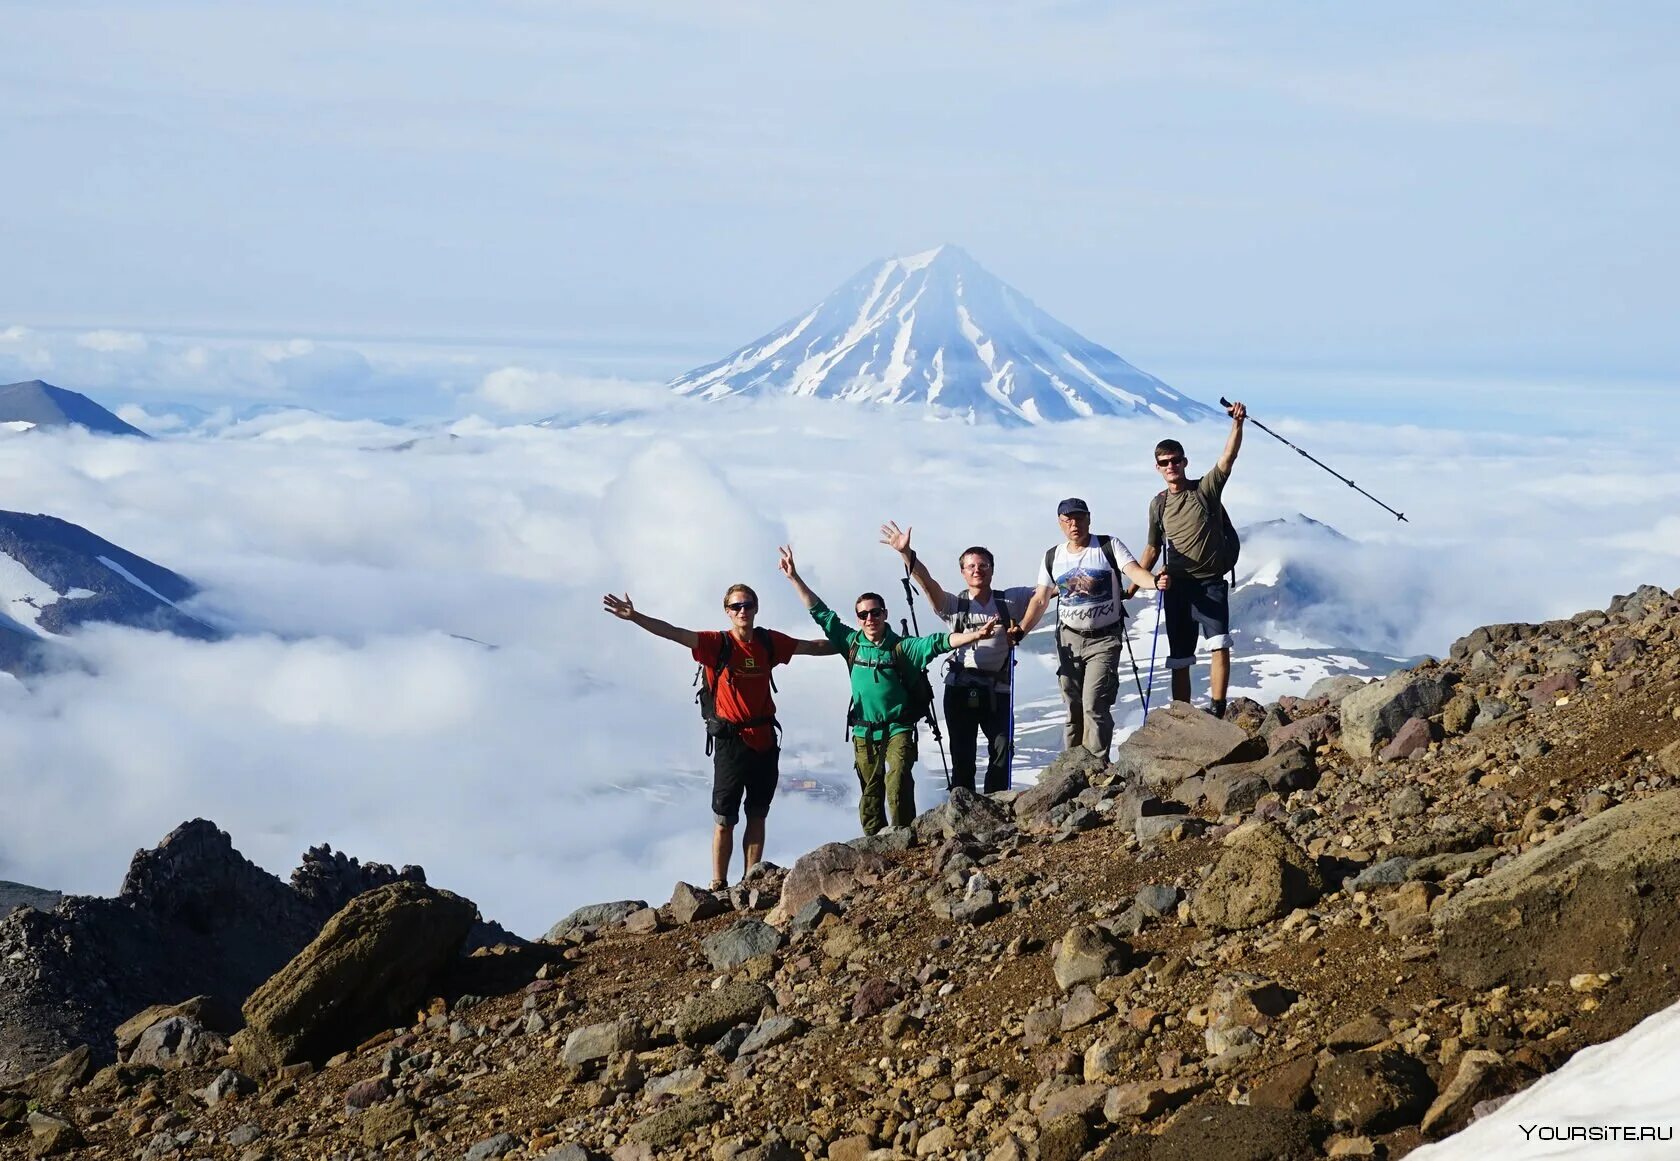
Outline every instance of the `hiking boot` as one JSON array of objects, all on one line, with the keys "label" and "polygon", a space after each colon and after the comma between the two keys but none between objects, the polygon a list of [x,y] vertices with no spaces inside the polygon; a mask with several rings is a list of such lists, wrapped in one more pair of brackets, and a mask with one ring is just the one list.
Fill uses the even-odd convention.
[{"label": "hiking boot", "polygon": [[708,886],[708,890],[712,892],[722,892],[727,890],[727,882],[723,879],[713,879]]}]

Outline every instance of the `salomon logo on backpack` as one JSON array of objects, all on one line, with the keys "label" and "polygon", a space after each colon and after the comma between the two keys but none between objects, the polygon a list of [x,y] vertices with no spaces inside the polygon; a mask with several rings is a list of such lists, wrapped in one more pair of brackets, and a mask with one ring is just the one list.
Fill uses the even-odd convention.
[{"label": "salomon logo on backpack", "polygon": [[[716,709],[716,688],[730,660],[735,644],[733,634],[725,632],[722,638],[716,659],[710,667],[703,663],[697,667],[695,682],[698,687],[695,697],[706,729],[706,754],[711,755],[715,738],[737,736],[745,728],[767,725],[780,729],[779,722],[772,716],[753,719],[743,722],[733,722],[719,718]],[[766,669],[772,692],[779,692],[774,681],[774,645],[768,629],[756,627],[752,630],[754,641],[764,652],[771,664]]]}]

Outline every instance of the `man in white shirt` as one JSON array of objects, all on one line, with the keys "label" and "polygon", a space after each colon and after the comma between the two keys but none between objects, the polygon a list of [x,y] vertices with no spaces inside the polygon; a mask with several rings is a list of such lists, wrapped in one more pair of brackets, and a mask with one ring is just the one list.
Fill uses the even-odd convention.
[{"label": "man in white shirt", "polygon": [[987,763],[982,792],[990,794],[1010,788],[1011,757],[1011,720],[1012,644],[1006,631],[1023,617],[1036,591],[1031,585],[998,590],[992,586],[995,558],[986,547],[972,546],[959,555],[959,568],[967,590],[960,594],[943,589],[910,545],[911,530],[889,522],[882,527],[882,541],[897,552],[936,612],[956,633],[972,630],[996,617],[999,630],[989,638],[953,651],[947,659],[943,705],[949,735],[952,785],[976,789],[977,732],[987,739]]},{"label": "man in white shirt", "polygon": [[1039,571],[1037,589],[1017,631],[1016,639],[1035,628],[1053,596],[1059,599],[1057,614],[1058,677],[1068,716],[1064,734],[1064,749],[1080,745],[1106,761],[1113,732],[1113,708],[1119,689],[1119,664],[1124,635],[1121,573],[1139,586],[1166,590],[1171,582],[1166,574],[1151,575],[1118,538],[1090,535],[1090,512],[1084,500],[1070,497],[1061,502],[1056,512],[1066,542],[1047,551]]}]

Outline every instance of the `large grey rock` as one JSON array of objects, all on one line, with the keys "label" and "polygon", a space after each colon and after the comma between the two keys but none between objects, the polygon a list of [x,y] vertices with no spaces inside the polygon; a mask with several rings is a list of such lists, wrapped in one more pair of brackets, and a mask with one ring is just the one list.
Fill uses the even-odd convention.
[{"label": "large grey rock", "polygon": [[1064,751],[1044,770],[1036,784],[1022,791],[1013,804],[1016,818],[1024,824],[1047,814],[1056,806],[1071,800],[1092,784],[1093,779],[1102,773],[1105,765],[1102,759],[1079,745]]},{"label": "large grey rock", "polygon": [[1169,790],[1185,779],[1222,764],[1257,759],[1266,755],[1266,741],[1252,737],[1238,725],[1217,719],[1183,702],[1171,702],[1151,712],[1143,725],[1120,744],[1109,772],[1116,778],[1139,783],[1156,790]]},{"label": "large grey rock", "polygon": [[1363,679],[1350,675],[1336,675],[1320,678],[1311,685],[1306,694],[1307,699],[1325,698],[1330,706],[1337,706],[1351,693],[1367,684]]},{"label": "large grey rock", "polygon": [[1279,829],[1270,823],[1250,823],[1229,834],[1224,841],[1226,847],[1195,894],[1191,904],[1191,918],[1198,927],[1216,931],[1243,930],[1284,916],[1296,907],[1311,904],[1324,890],[1323,879],[1315,863]]},{"label": "large grey rock", "polygon": [[782,887],[780,899],[770,917],[772,922],[780,922],[797,914],[806,904],[820,895],[835,901],[842,901],[858,888],[874,884],[893,865],[881,855],[857,850],[843,843],[828,843],[799,858],[790,870]]},{"label": "large grey rock", "polygon": [[562,1061],[569,1066],[581,1066],[609,1058],[620,1053],[640,1051],[648,1044],[648,1032],[641,1020],[631,1017],[622,1017],[615,1020],[588,1025],[574,1030],[569,1034],[562,1050]]},{"label": "large grey rock", "polygon": [[763,984],[746,981],[734,981],[714,990],[704,992],[687,1001],[679,1011],[676,1019],[675,1030],[678,1039],[687,1044],[710,1044],[730,1028],[738,1024],[757,1025],[762,1010],[776,1006],[774,993]]},{"label": "large grey rock", "polygon": [[1585,972],[1659,970],[1659,965],[1680,963],[1680,856],[1680,791],[1667,791],[1642,800],[1617,806],[1527,852],[1495,872],[1470,883],[1433,915],[1441,968],[1450,978],[1479,990],[1501,984],[1540,985]]},{"label": "large grey rock", "polygon": [[1540,632],[1539,626],[1527,623],[1499,623],[1476,628],[1450,645],[1449,656],[1456,660],[1463,660],[1482,650],[1493,651],[1513,643],[1530,639]]},{"label": "large grey rock", "polygon": [[[233,1015],[245,998],[311,941],[332,913],[354,894],[397,878],[424,880],[420,868],[362,864],[324,846],[308,850],[289,884],[240,856],[227,833],[201,818],[177,827],[155,847],[137,852],[115,898],[65,896],[51,912],[25,908],[0,916],[0,1084],[7,1083],[85,1043],[108,1054],[113,1030],[140,1010],[197,995],[216,996]],[[210,1030],[230,1031],[205,1018]]]},{"label": "large grey rock", "polygon": [[682,925],[700,921],[721,914],[730,909],[726,900],[709,891],[700,889],[682,880],[675,884],[666,909],[675,923]]},{"label": "large grey rock", "polygon": [[740,920],[702,940],[701,947],[713,967],[720,971],[728,971],[756,956],[772,953],[779,949],[783,938],[781,932],[763,921],[749,917]]},{"label": "large grey rock", "polygon": [[1414,717],[1428,718],[1440,713],[1451,695],[1454,679],[1451,674],[1440,672],[1417,674],[1401,672],[1363,687],[1347,696],[1340,705],[1342,746],[1349,752],[1361,757],[1372,757],[1381,746],[1394,737],[1407,720]]},{"label": "large grey rock", "polygon": [[462,897],[415,883],[398,881],[356,897],[328,922],[314,941],[248,998],[242,1008],[247,1026],[234,1037],[234,1049],[249,1071],[270,1071],[284,1065],[306,1061],[320,1063],[378,1031],[407,1022],[420,1001],[433,994],[440,974],[456,958],[478,915],[473,904]]},{"label": "large grey rock", "polygon": [[913,829],[919,842],[935,842],[943,839],[972,838],[982,842],[990,842],[1014,829],[1014,823],[1009,809],[986,796],[960,786],[952,788],[946,801],[916,818]]},{"label": "large grey rock", "polygon": [[229,1043],[226,1038],[205,1028],[191,1017],[176,1015],[154,1023],[141,1034],[129,1057],[129,1063],[168,1069],[203,1066],[227,1051]]},{"label": "large grey rock", "polygon": [[586,928],[609,928],[618,926],[631,914],[648,906],[644,900],[619,900],[588,905],[578,908],[555,924],[544,936],[546,942],[559,942],[571,933]]},{"label": "large grey rock", "polygon": [[800,1017],[777,1015],[763,1018],[751,1031],[738,1050],[738,1056],[745,1056],[795,1039],[807,1032],[809,1027]]}]

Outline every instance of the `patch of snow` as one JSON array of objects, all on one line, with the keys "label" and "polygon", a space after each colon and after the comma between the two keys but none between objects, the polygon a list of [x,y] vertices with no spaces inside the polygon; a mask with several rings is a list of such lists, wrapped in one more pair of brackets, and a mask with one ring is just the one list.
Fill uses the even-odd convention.
[{"label": "patch of snow", "polygon": [[8,554],[0,553],[0,611],[22,626],[44,635],[53,635],[39,625],[40,612],[61,599],[61,595],[48,584],[29,571],[24,565]]},{"label": "patch of snow", "polygon": [[145,592],[161,602],[173,608],[179,607],[152,588],[118,563],[104,556],[98,556],[99,562],[131,584]]},{"label": "patch of snow", "polygon": [[0,422],[0,429],[16,432],[21,432],[31,430],[37,426],[34,422],[19,420]]}]

